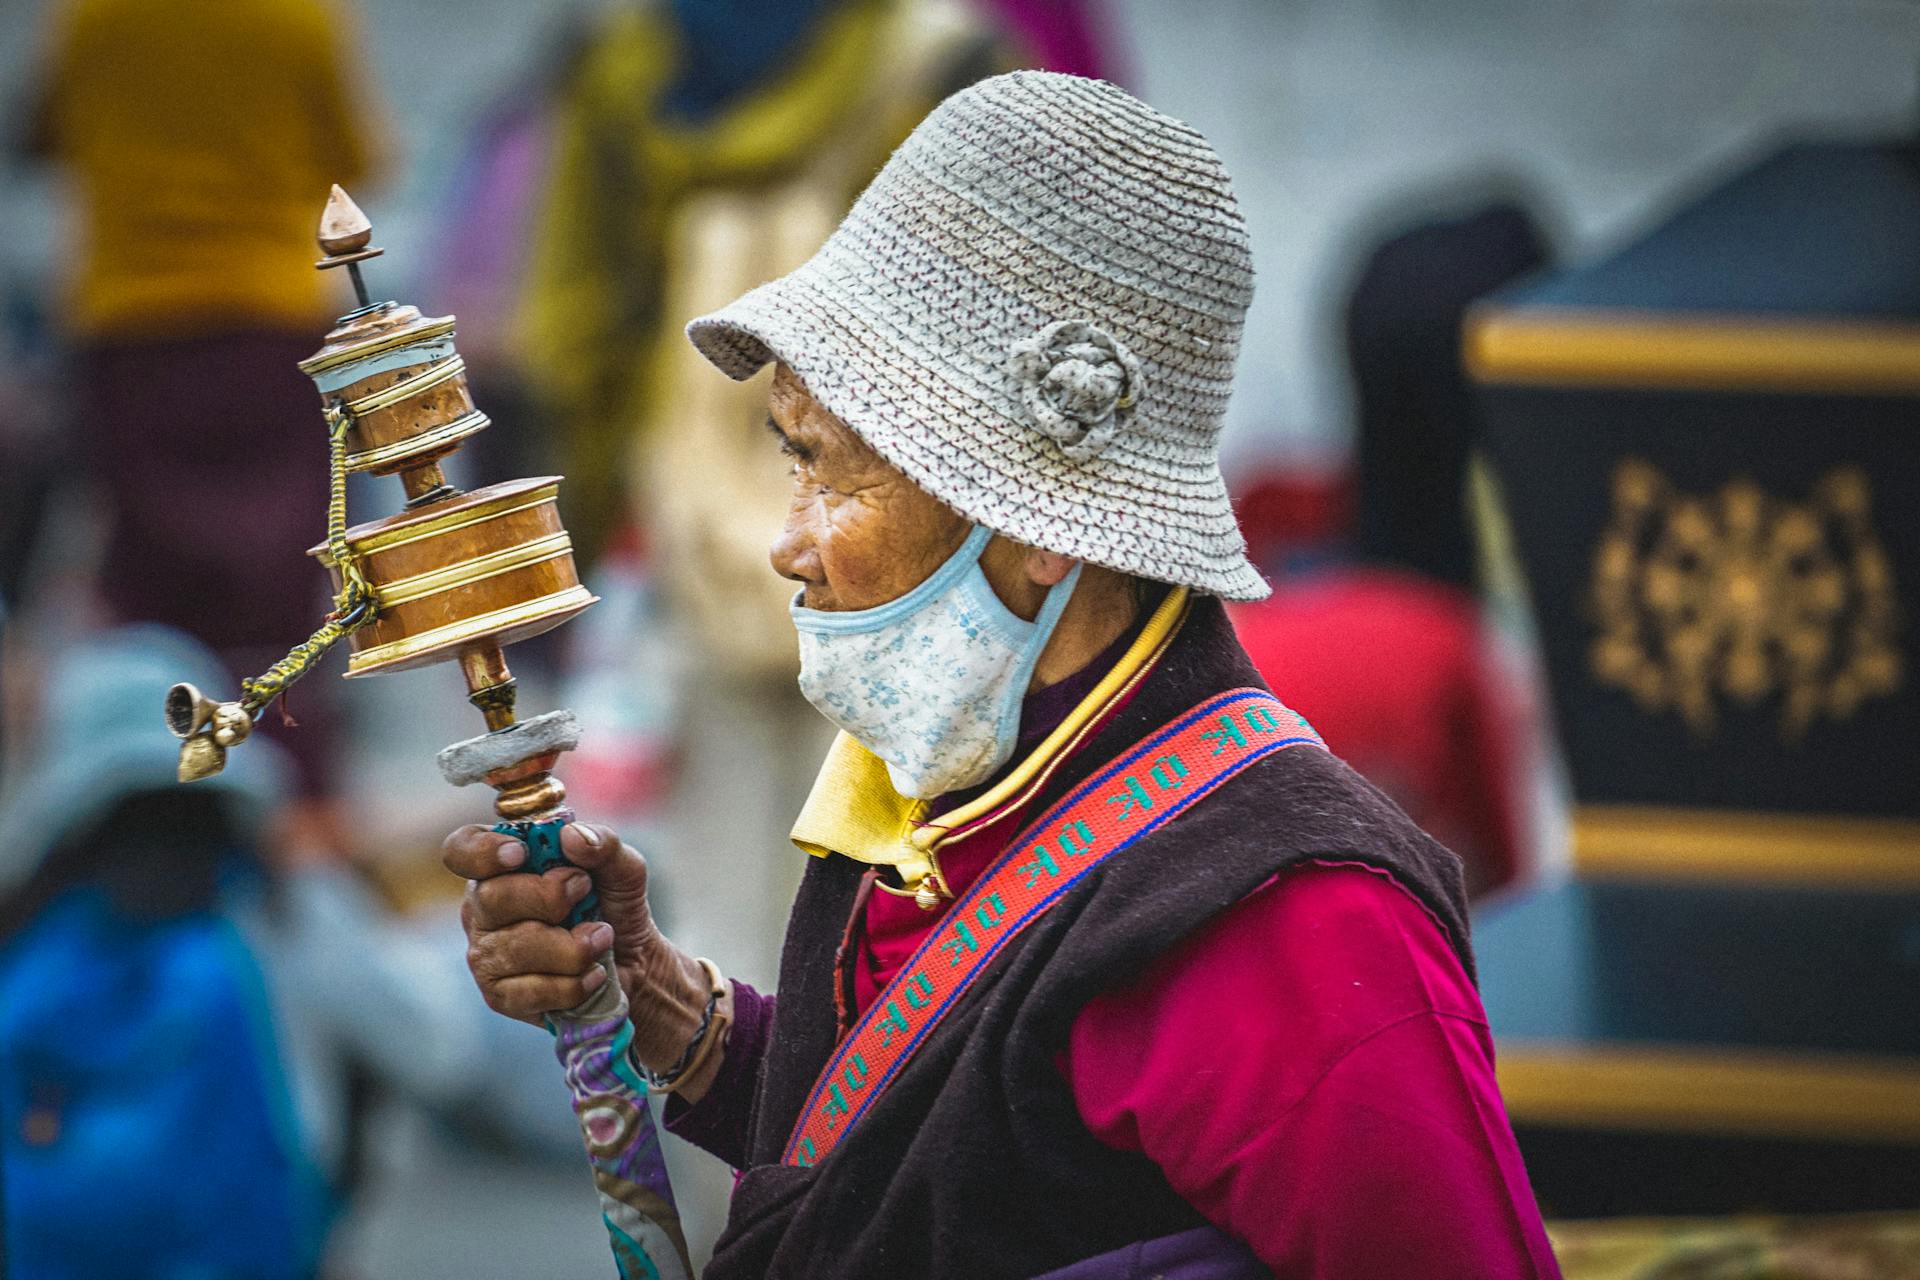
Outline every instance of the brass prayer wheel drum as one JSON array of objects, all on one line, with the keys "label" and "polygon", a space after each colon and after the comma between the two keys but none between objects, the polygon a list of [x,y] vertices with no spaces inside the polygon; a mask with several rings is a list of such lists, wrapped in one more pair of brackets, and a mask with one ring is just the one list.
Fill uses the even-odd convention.
[{"label": "brass prayer wheel drum", "polygon": [[[345,539],[379,600],[376,618],[350,635],[349,677],[414,668],[452,659],[477,646],[503,646],[553,629],[598,599],[580,583],[569,537],[561,524],[556,504],[559,477],[537,477],[501,483],[346,530]],[[338,588],[341,575],[325,543],[308,551],[328,567]]]},{"label": "brass prayer wheel drum", "polygon": [[383,475],[419,470],[456,450],[463,441],[490,425],[487,416],[475,408],[467,384],[464,362],[454,349],[454,318],[423,316],[414,306],[386,303],[353,312],[328,334],[325,347],[298,366],[313,379],[325,402],[338,404],[348,413],[347,470]]}]

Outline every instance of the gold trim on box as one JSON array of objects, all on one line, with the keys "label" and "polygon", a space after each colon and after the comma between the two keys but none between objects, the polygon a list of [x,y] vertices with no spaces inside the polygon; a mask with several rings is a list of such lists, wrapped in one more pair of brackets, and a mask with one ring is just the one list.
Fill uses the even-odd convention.
[{"label": "gold trim on box", "polygon": [[345,674],[349,677],[374,673],[368,669],[407,660],[435,650],[455,648],[466,643],[562,612],[584,608],[598,600],[584,585],[576,585],[565,590],[402,638],[352,654]]},{"label": "gold trim on box", "polygon": [[296,367],[309,376],[328,371],[417,343],[455,333],[455,318],[450,316],[432,319],[423,318],[419,326],[406,327],[328,355],[314,357],[298,362]]},{"label": "gold trim on box", "polygon": [[562,531],[525,544],[506,548],[379,586],[378,599],[381,607],[396,606],[570,554],[572,550],[570,535]]},{"label": "gold trim on box", "polygon": [[1736,1048],[1600,1045],[1503,1038],[1497,1042],[1497,1076],[1509,1115],[1517,1122],[1580,1128],[1906,1144],[1920,1142],[1920,1059]]},{"label": "gold trim on box", "polygon": [[1575,808],[1572,825],[1574,867],[1583,875],[1729,880],[1826,888],[1920,890],[1920,820],[1614,805],[1582,805]]},{"label": "gold trim on box", "polygon": [[1625,309],[1524,306],[1479,308],[1469,316],[1463,340],[1463,360],[1472,378],[1483,383],[1779,390],[1863,395],[1920,393],[1920,325],[1855,320],[1698,313],[1681,318],[1669,313]]},{"label": "gold trim on box", "polygon": [[[388,550],[530,509],[554,500],[557,496],[558,478],[553,478],[520,496],[524,499],[510,506],[496,507],[483,503],[468,507],[454,513],[404,525],[396,529],[379,529],[358,539],[349,537],[348,541],[355,554],[366,555]],[[324,566],[332,567],[333,560],[324,545],[312,551]]]},{"label": "gold trim on box", "polygon": [[441,362],[433,365],[384,389],[347,402],[344,407],[349,415],[356,418],[386,408],[432,389],[465,373],[464,359],[456,354]]},{"label": "gold trim on box", "polygon": [[468,438],[489,426],[491,420],[480,410],[472,410],[431,430],[376,449],[347,454],[346,469],[352,472],[366,471],[410,457],[437,450],[446,445]]}]

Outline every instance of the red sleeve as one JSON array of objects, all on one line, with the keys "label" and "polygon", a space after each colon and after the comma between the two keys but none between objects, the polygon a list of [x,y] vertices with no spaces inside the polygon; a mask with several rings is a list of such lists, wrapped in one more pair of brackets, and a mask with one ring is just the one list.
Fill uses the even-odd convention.
[{"label": "red sleeve", "polygon": [[1354,864],[1311,864],[1282,874],[1149,968],[1136,982],[1097,997],[1077,1018],[1060,1063],[1088,1129],[1110,1147],[1142,1152],[1161,1166],[1172,1187],[1218,1227],[1243,1240],[1279,1275],[1316,1277],[1555,1278],[1559,1276],[1495,1080],[1491,1040],[1476,992],[1431,914],[1384,872]]}]

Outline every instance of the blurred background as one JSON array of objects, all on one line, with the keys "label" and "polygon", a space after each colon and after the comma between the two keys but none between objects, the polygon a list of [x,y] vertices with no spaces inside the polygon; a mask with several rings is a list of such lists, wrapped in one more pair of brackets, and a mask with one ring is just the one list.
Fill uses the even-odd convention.
[{"label": "blurred background", "polygon": [[[1920,707],[1912,656],[1920,523],[1920,7],[1908,0],[1182,0],[553,0],[73,0],[0,4],[0,801],[0,1202],[11,1274],[392,1277],[609,1273],[594,1195],[545,1033],[489,1015],[469,984],[440,838],[485,808],[440,780],[432,754],[477,729],[451,667],[343,684],[339,654],[292,693],[216,784],[180,793],[158,700],[175,679],[225,693],[307,635],[328,606],[325,579],[303,552],[325,532],[326,433],[302,360],[353,302],[337,272],[315,273],[313,231],[330,183],[343,183],[375,222],[374,294],[455,316],[475,400],[494,422],[448,465],[461,485],[553,473],[596,609],[511,654],[527,707],[576,709],[587,738],[563,768],[576,807],[648,851],[667,932],[766,990],[801,858],[784,839],[829,733],[798,695],[785,589],[765,565],[786,476],[763,431],[764,383],[725,384],[686,348],[681,323],[805,259],[897,141],[944,94],[998,70],[1031,65],[1112,78],[1208,134],[1234,174],[1260,275],[1224,448],[1245,531],[1277,594],[1234,618],[1274,689],[1466,862],[1503,1087],[1569,1276],[1920,1276]],[[667,1139],[696,1253],[724,1216],[728,1171]],[[391,480],[354,477],[356,521],[399,509]]]}]

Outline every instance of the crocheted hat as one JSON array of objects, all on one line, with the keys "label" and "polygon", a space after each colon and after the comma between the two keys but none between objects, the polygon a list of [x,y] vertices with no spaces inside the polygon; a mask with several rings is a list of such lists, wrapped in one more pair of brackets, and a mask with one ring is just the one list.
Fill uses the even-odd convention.
[{"label": "crocheted hat", "polygon": [[1253,281],[1247,233],[1222,163],[1202,135],[1105,82],[1046,72],[1017,72],[985,80],[945,100],[905,140],[821,249],[803,266],[687,326],[692,343],[728,376],[743,380],[774,359],[790,365],[814,397],[916,483],[974,522],[1034,547],[1233,599],[1260,599],[1269,589],[1247,558],[1218,465],[1218,441]]}]

